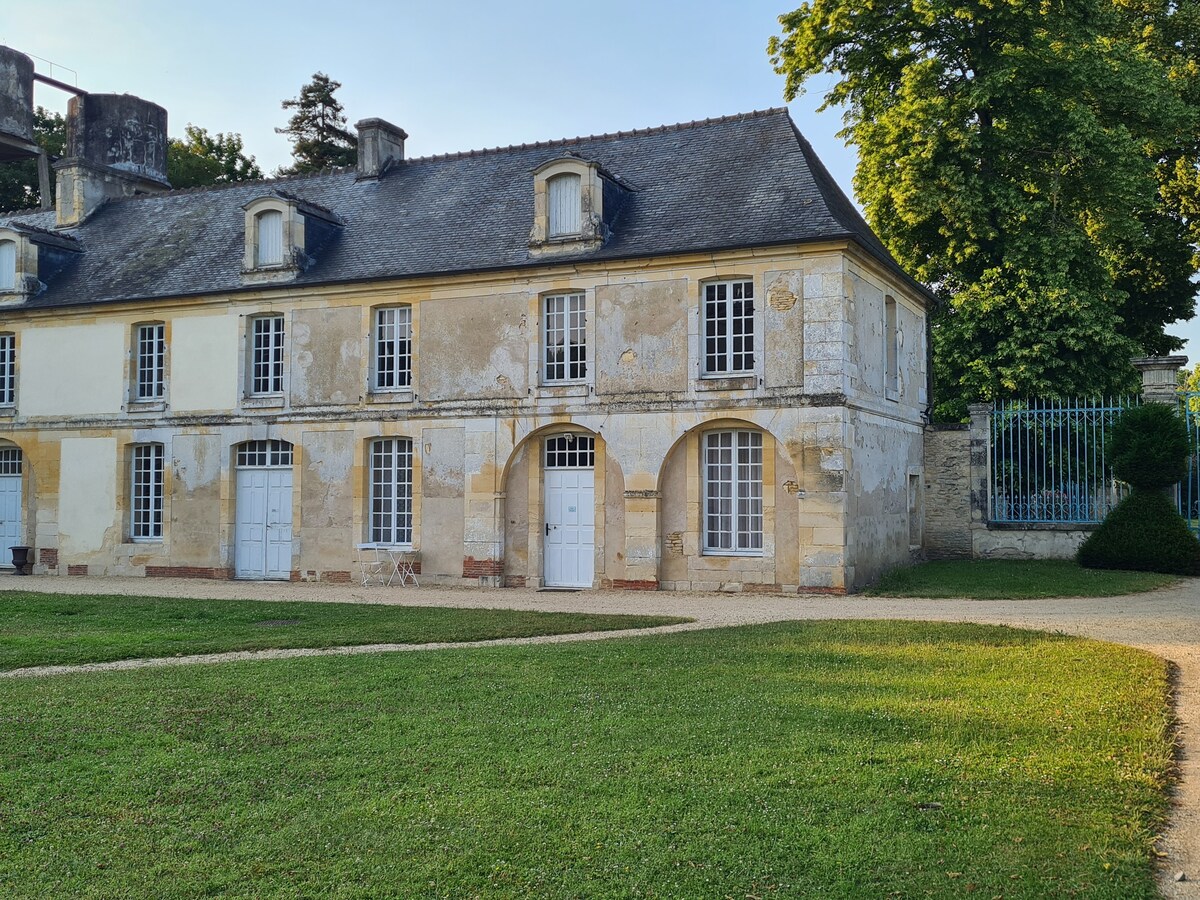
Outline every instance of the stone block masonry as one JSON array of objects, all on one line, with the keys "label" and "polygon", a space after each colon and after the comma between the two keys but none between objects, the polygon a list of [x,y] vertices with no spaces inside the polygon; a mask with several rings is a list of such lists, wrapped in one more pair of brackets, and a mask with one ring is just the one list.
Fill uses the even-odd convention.
[{"label": "stone block masonry", "polygon": [[970,432],[967,425],[932,426],[925,435],[925,495],[924,552],[929,559],[964,559],[972,557],[972,541],[970,495]]}]

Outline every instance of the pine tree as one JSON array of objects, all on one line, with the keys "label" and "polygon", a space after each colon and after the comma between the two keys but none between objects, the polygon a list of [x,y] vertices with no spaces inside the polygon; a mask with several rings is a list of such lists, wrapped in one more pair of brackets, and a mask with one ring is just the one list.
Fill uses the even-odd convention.
[{"label": "pine tree", "polygon": [[275,128],[277,133],[288,135],[293,145],[293,166],[277,169],[277,175],[310,173],[331,167],[356,165],[357,159],[357,139],[346,127],[347,120],[340,103],[333,94],[342,84],[317,71],[309,83],[303,86],[297,98],[282,101],[282,108],[295,110],[286,128]]}]

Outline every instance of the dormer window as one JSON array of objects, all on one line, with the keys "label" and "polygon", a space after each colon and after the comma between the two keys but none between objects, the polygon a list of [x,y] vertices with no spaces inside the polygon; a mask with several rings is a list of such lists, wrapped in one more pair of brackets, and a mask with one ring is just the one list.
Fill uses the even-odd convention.
[{"label": "dormer window", "polygon": [[0,292],[13,292],[16,288],[17,242],[11,240],[0,240]]},{"label": "dormer window", "polygon": [[547,180],[548,193],[549,219],[548,236],[553,239],[580,234],[581,216],[581,178],[579,174],[565,173],[553,177]]},{"label": "dormer window", "polygon": [[283,213],[274,209],[257,214],[257,238],[255,258],[256,268],[281,265],[284,259],[283,248]]}]

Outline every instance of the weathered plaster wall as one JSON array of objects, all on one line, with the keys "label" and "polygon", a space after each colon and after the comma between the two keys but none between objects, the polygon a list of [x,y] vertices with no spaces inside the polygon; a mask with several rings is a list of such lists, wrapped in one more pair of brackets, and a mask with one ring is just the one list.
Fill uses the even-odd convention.
[{"label": "weathered plaster wall", "polygon": [[58,496],[68,501],[62,503],[58,518],[58,546],[61,552],[82,557],[121,542],[117,503],[117,441],[107,437],[78,438],[68,437],[61,441],[61,462]]},{"label": "weathered plaster wall", "polygon": [[685,278],[668,281],[602,285],[596,287],[597,328],[596,388],[598,394],[607,394],[683,391],[687,388],[688,360],[686,355],[688,282]]},{"label": "weathered plaster wall", "polygon": [[119,413],[126,396],[124,369],[126,329],[119,324],[96,322],[84,325],[65,325],[23,331],[21,338],[20,383],[20,410],[27,416],[63,416]]},{"label": "weathered plaster wall", "polygon": [[302,433],[300,440],[304,468],[298,521],[301,527],[296,529],[300,569],[306,574],[347,569],[346,550],[363,541],[354,533],[354,517],[357,504],[353,476],[356,442],[353,430],[319,431],[307,430]]},{"label": "weathered plaster wall", "polygon": [[926,556],[931,559],[971,558],[972,551],[970,464],[969,456],[970,434],[965,427],[932,427],[925,432],[925,479],[926,495],[924,540],[923,545]]},{"label": "weathered plaster wall", "polygon": [[[765,356],[768,362],[765,373],[766,386],[770,388],[803,386],[806,359],[804,343],[804,332],[809,313],[822,316],[822,321],[840,320],[842,311],[840,297],[820,297],[811,310],[806,309],[804,298],[805,274],[803,270],[770,271],[765,274],[765,300],[763,304]],[[818,341],[813,349],[819,354],[836,354],[833,358],[840,362],[842,345],[839,341],[831,344]],[[821,276],[814,273],[814,279],[819,280]],[[806,357],[815,362],[817,357]]]},{"label": "weathered plaster wall", "polygon": [[172,452],[169,462],[172,472],[173,491],[167,500],[168,515],[166,527],[170,550],[170,565],[211,567],[222,565],[222,549],[215,537],[220,534],[222,457],[226,451],[221,433],[184,433],[176,435],[171,442]]},{"label": "weathered plaster wall", "polygon": [[529,535],[530,529],[529,491],[530,475],[530,455],[539,451],[535,444],[526,442],[517,449],[510,464],[505,484],[504,573],[507,585],[525,586],[530,568]]},{"label": "weathered plaster wall", "polygon": [[457,577],[461,575],[463,558],[466,435],[463,427],[425,427],[420,433],[423,450],[423,474],[421,540],[421,558],[423,575]]},{"label": "weathered plaster wall", "polygon": [[342,405],[358,402],[364,392],[360,371],[364,348],[361,310],[357,305],[331,308],[305,308],[294,310],[291,319],[291,368],[290,375],[291,403],[293,407],[332,405]]},{"label": "weathered plaster wall", "polygon": [[182,316],[172,320],[170,358],[171,381],[168,401],[172,409],[181,412],[237,409],[241,393],[238,380],[242,348],[239,338],[239,320],[237,314],[219,313],[214,315]]},{"label": "weathered plaster wall", "polygon": [[419,351],[423,360],[419,393],[425,401],[468,399],[510,399],[523,397],[527,394],[529,342],[537,337],[529,322],[527,294],[511,293],[431,302],[421,305],[422,328],[419,340]]}]

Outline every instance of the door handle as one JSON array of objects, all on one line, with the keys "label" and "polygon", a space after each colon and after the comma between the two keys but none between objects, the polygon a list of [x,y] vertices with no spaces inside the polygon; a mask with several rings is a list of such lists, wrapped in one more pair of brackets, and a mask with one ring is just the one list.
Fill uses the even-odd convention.
[{"label": "door handle", "polygon": [[545,535],[548,536],[550,532],[550,524],[547,522],[545,525]]}]

